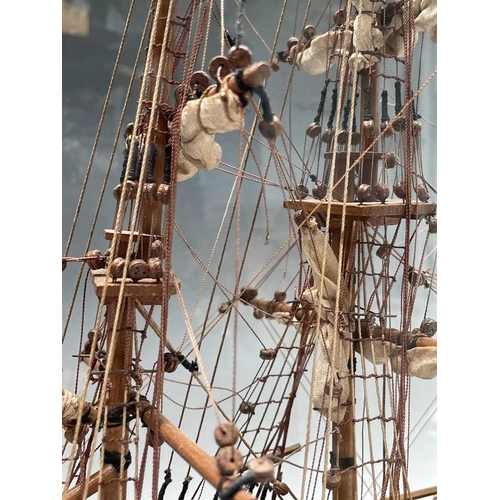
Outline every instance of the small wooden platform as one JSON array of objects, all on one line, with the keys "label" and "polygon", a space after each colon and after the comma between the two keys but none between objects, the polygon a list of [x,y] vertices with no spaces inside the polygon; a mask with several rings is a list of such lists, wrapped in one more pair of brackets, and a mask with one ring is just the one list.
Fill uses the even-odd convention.
[{"label": "small wooden platform", "polygon": [[[118,241],[123,242],[128,242],[129,238],[132,237],[134,242],[138,242],[142,238],[150,238],[162,240],[164,235],[154,235],[128,231],[123,230],[119,233],[118,237]],[[104,229],[104,235],[105,239],[110,241],[114,238],[115,231],[111,229]]]},{"label": "small wooden platform", "polygon": [[[127,277],[124,290],[124,298],[133,298],[145,305],[162,305],[163,283],[150,278],[143,279],[138,282],[134,282]],[[93,283],[95,292],[98,298],[101,299],[106,281],[106,269],[99,269],[92,272]],[[110,304],[112,300],[117,299],[120,293],[121,281],[119,278],[115,283],[110,277],[107,285],[105,303],[106,305]],[[171,280],[169,287],[169,296],[176,294],[175,284]],[[180,286],[179,278],[172,274],[172,279]]]},{"label": "small wooden platform", "polygon": [[[386,203],[374,202],[367,202],[363,203],[355,202],[351,202],[347,203],[345,208],[346,214],[347,221],[361,221],[368,222],[373,225],[393,225],[398,223],[402,219],[406,217],[406,205],[403,201],[395,200],[386,200]],[[312,199],[305,200],[286,200],[283,204],[284,208],[295,210],[302,210],[308,213],[314,212],[321,215],[325,218],[328,208],[329,202]],[[422,203],[424,202],[411,201],[410,208],[411,219],[416,219],[436,214],[437,208],[437,203],[431,202]],[[330,225],[336,227],[341,219],[344,208],[343,202],[336,201],[332,201],[330,211]]]}]

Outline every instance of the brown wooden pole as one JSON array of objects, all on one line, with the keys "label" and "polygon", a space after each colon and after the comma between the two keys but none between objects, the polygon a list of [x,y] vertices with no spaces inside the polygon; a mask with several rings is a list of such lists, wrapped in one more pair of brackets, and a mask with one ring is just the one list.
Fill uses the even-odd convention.
[{"label": "brown wooden pole", "polygon": [[[392,328],[383,329],[379,326],[374,324],[372,328],[369,328],[366,321],[361,321],[361,329],[355,332],[361,339],[379,339],[396,344],[398,344],[398,338],[401,334],[400,330]],[[411,341],[415,343],[415,347],[422,347],[433,346],[437,347],[437,340],[433,338],[425,336],[419,336],[411,333],[406,336],[409,345]]]},{"label": "brown wooden pole", "polygon": [[[152,431],[156,432],[162,440],[166,443],[192,467],[208,482],[215,488],[220,487],[220,483],[222,476],[216,462],[215,458],[208,454],[178,428],[159,412],[155,409],[151,408],[148,401],[139,401],[138,404],[142,418],[143,423]],[[241,490],[233,496],[233,500],[251,500],[255,498],[247,490]],[[222,489],[230,483],[226,482]]]},{"label": "brown wooden pole", "polygon": [[292,308],[293,304],[285,302],[277,302],[273,300],[269,300],[261,298],[254,298],[249,301],[249,304],[269,314],[272,314],[276,312],[290,312]]},{"label": "brown wooden pole", "polygon": [[[269,77],[271,73],[270,66],[266,63],[261,62],[253,64],[244,70],[241,76],[243,83],[249,87],[253,88],[263,83],[263,81]],[[232,73],[226,77],[228,87],[234,92],[238,94],[245,94],[245,92],[238,86],[236,78]]]},{"label": "brown wooden pole", "polygon": [[[435,487],[431,487],[419,490],[412,492],[408,498],[411,498],[412,500],[416,500],[429,497],[429,496],[433,495],[437,495],[437,486],[433,486]],[[393,500],[396,498],[394,497],[389,497],[391,498],[387,498],[384,500]],[[398,500],[402,500],[408,497],[403,497],[399,496],[399,499],[395,499]]]},{"label": "brown wooden pole", "polygon": [[[109,411],[126,403],[126,386],[127,380],[130,376],[127,372],[131,365],[132,357],[132,350],[126,346],[131,345],[133,325],[127,325],[127,312],[128,300],[124,300],[120,311],[117,311],[117,298],[107,310],[108,353],[110,349],[111,335],[116,314],[120,315],[117,326],[117,338],[114,357],[105,361],[111,364],[111,371],[125,371],[125,373],[111,373],[109,378],[112,389],[108,394],[106,403]],[[103,436],[103,450],[124,455],[128,454],[128,445],[123,438],[123,427],[119,425],[112,427],[106,427]],[[126,481],[114,481],[102,487],[101,500],[126,500]],[[128,471],[124,470],[119,479],[126,479]],[[124,437],[128,436],[127,430]]]},{"label": "brown wooden pole", "polygon": [[343,421],[340,425],[340,434],[334,434],[332,441],[333,442],[332,451],[333,455],[332,464],[335,468],[337,466],[336,459],[337,453],[339,458],[338,462],[341,476],[340,484],[334,495],[334,500],[355,500],[357,488],[357,472],[355,468],[347,469],[355,464],[356,452],[355,446],[354,409],[354,382],[352,378],[350,381],[350,395],[348,399],[345,403],[346,407],[346,411]]},{"label": "brown wooden pole", "polygon": [[[167,28],[166,24],[171,0],[159,0],[157,4],[158,14],[158,21],[155,38],[150,40],[148,48],[148,55],[151,59],[151,67],[150,74],[142,76],[149,79],[149,101],[152,103],[156,82],[160,82],[158,98],[159,103],[169,103],[170,95],[170,85],[167,81],[172,80],[173,62],[173,57],[167,57],[164,67],[160,67],[161,54],[164,35]],[[154,182],[158,186],[163,183],[164,171],[165,147],[170,141],[167,134],[168,122],[165,116],[159,109],[155,111],[156,117],[155,124],[150,120],[154,110],[151,108],[149,118],[149,127],[153,127],[151,141],[156,147],[158,151],[154,165]],[[153,203],[144,203],[142,211],[142,232],[146,234],[162,234],[162,204],[157,201]],[[152,237],[142,237],[138,251],[137,257],[147,261],[149,257],[150,245],[152,241]],[[173,52],[174,36],[169,36],[169,46],[165,49]],[[147,158],[143,162],[143,168],[146,168]]]},{"label": "brown wooden pole", "polygon": [[[344,469],[348,469],[351,465],[355,465],[356,457],[355,441],[354,410],[355,393],[354,392],[354,380],[350,376],[349,383],[350,388],[348,400],[345,402],[346,410],[344,418],[339,425],[341,438],[337,441],[339,434],[334,434],[332,440],[332,453],[335,457],[335,461],[332,460],[332,464],[335,468],[337,464],[336,456],[338,454],[341,477],[340,485],[335,492],[334,499],[349,500],[356,500],[357,490],[357,472],[354,468],[344,471]],[[341,242],[341,228],[335,228],[330,231],[330,243],[335,255],[339,256],[341,245],[343,249],[343,256],[341,269],[346,269],[349,259],[349,255],[352,246],[353,230],[353,222],[347,222],[344,231],[344,237]],[[345,308],[348,304],[344,304],[340,306]]]},{"label": "brown wooden pole", "polygon": [[[87,497],[88,497],[94,494],[98,491],[99,484],[103,485],[108,482],[112,481],[118,477],[118,474],[114,466],[108,464],[103,467],[101,480],[99,480],[100,470],[91,475],[89,479],[88,478]],[[81,500],[85,488],[85,484],[80,484],[71,489],[63,496],[63,500]]]},{"label": "brown wooden pole", "polygon": [[[354,380],[350,378],[350,394],[346,404],[346,412],[343,420],[340,424],[340,434],[341,438],[337,444],[336,434],[333,439],[333,454],[339,456],[339,464],[342,463],[344,467],[341,467],[341,479],[339,487],[335,494],[335,499],[348,500],[355,500],[357,496],[357,472],[355,468],[349,469],[350,465],[355,465],[356,457],[354,414],[354,403],[355,399],[354,386]],[[359,122],[362,126],[365,107],[364,102],[365,95],[364,90],[368,84],[372,86],[371,112],[373,116],[374,123],[378,124],[377,100],[378,88],[377,80],[375,76],[378,71],[378,65],[374,65],[367,72],[363,72],[361,79],[360,97],[361,101]],[[342,243],[340,229],[331,229],[331,247],[338,257],[342,244],[343,256],[342,269],[346,269],[352,245],[353,231],[353,221],[347,221],[344,232],[344,238]],[[377,160],[374,154],[373,158],[360,164],[361,182],[373,185],[377,182],[378,169]],[[368,150],[376,135],[370,135],[362,133],[360,148],[361,153]],[[348,201],[351,201],[351,196],[354,191],[353,178],[354,171],[350,171],[352,175],[347,176],[348,188]],[[376,143],[370,151],[377,151]],[[341,168],[346,168],[345,161]],[[342,468],[348,469],[343,473]]]}]

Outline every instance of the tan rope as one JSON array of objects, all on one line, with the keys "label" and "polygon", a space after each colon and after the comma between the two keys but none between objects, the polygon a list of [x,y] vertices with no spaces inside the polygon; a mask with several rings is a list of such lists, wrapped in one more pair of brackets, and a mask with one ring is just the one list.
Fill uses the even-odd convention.
[{"label": "tan rope", "polygon": [[[201,68],[203,71],[205,68],[206,54],[208,47],[208,42],[210,31],[211,24],[211,20],[212,16],[210,14],[208,17],[208,22],[207,26],[205,39],[203,51],[202,55]],[[213,0],[210,0],[209,7],[209,12],[212,13],[213,7]]]},{"label": "tan rope", "polygon": [[[116,347],[116,332],[119,314],[117,312],[111,333],[110,348],[107,353],[107,357],[108,361],[103,379],[103,386],[106,387],[109,379],[109,375],[111,364]],[[108,266],[106,274],[106,278],[97,314],[95,330],[100,322],[102,315],[107,288],[110,279],[110,269]],[[117,225],[120,229],[123,221],[123,215],[126,208],[125,201],[125,188],[122,191],[118,210],[120,214]],[[123,298],[125,284],[125,280],[122,280],[117,301],[117,311],[120,311]],[[137,218],[141,194],[142,190],[139,189],[136,203],[132,219],[132,226],[134,225]],[[159,9],[156,9],[151,37],[154,41],[158,24]],[[132,238],[130,238],[127,247],[125,268],[127,268],[130,261]],[[97,421],[100,421],[104,405],[104,397],[99,401]],[[110,251],[113,256],[118,238],[118,232],[114,233]],[[87,373],[82,397],[85,397],[90,379],[90,369]],[[142,107],[138,106],[134,126],[133,136],[135,136],[141,108]],[[143,101],[146,85],[146,79],[143,79],[139,102]],[[142,169],[139,184],[142,187],[147,169]],[[97,440],[97,433],[95,433],[92,440],[91,449],[95,451]],[[92,452],[89,459],[88,474],[90,474],[94,454]],[[129,155],[125,177],[126,178],[130,168],[132,155]],[[148,75],[152,60],[148,59],[146,75]],[[88,484],[87,480],[85,484],[84,496],[87,494]],[[100,480],[102,480],[102,465],[101,463],[100,474]],[[65,493],[69,485],[69,481],[67,481],[65,487]],[[91,356],[95,346],[93,342]],[[73,453],[71,458],[74,460]],[[73,445],[73,451],[76,445]]]}]

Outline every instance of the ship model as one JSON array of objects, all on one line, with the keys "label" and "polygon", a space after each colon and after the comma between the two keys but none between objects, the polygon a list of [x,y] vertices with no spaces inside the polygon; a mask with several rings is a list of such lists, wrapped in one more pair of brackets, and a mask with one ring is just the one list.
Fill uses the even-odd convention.
[{"label": "ship model", "polygon": [[[435,55],[437,40],[437,2],[411,0],[288,3],[153,0],[145,15],[144,28],[130,76],[107,162],[95,154],[102,129],[111,126],[102,117],[83,179],[62,259],[66,309],[63,325],[62,454],[62,500],[120,500],[149,498],[266,499],[396,500],[438,497],[433,459],[412,458],[419,431],[436,402],[437,348],[437,217],[436,160],[423,147],[436,138],[436,125],[426,117],[434,113]],[[104,117],[119,70],[135,5],[130,4],[103,108]],[[95,210],[89,230],[82,234],[80,218],[87,201]]]}]

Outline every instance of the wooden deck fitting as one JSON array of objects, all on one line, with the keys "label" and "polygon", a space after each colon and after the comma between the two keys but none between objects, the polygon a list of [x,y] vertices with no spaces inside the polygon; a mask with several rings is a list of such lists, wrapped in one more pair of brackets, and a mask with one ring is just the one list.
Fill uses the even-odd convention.
[{"label": "wooden deck fitting", "polygon": [[[134,283],[130,278],[126,278],[123,297],[135,299],[144,305],[162,305],[163,283],[150,278],[146,278]],[[92,270],[92,276],[95,292],[98,298],[101,299],[105,288],[107,269]],[[121,279],[117,279],[115,283],[111,276],[108,281],[106,292],[105,304],[109,305],[113,299],[118,298],[121,286]],[[170,296],[176,294],[176,290],[174,280],[180,285],[179,279],[172,273],[168,292]]]}]

